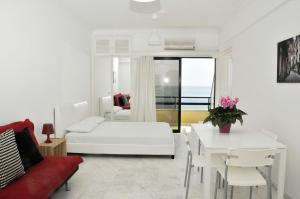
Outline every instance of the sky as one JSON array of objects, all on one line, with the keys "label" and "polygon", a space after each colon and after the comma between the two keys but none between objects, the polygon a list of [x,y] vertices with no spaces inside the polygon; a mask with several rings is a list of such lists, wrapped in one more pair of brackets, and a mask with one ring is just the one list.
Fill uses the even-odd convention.
[{"label": "sky", "polygon": [[205,58],[201,59],[197,58],[183,58],[182,61],[182,86],[196,86],[211,87],[212,85],[214,75],[214,71],[215,61],[213,58]]}]

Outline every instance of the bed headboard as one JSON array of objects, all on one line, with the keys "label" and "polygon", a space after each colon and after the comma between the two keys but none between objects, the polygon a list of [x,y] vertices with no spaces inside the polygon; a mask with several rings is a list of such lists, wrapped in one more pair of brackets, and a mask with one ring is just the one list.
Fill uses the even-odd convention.
[{"label": "bed headboard", "polygon": [[59,138],[63,138],[65,134],[65,128],[66,128],[72,124],[84,119],[91,115],[89,105],[87,101],[82,101],[72,104],[68,104],[61,106],[59,106],[55,107],[55,125],[56,137]]}]

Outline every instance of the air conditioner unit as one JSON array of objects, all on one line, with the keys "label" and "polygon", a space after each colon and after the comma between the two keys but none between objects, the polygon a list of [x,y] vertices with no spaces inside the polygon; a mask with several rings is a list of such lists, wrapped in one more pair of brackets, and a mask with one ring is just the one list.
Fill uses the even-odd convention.
[{"label": "air conditioner unit", "polygon": [[191,39],[174,39],[170,40],[165,40],[164,43],[164,49],[167,50],[194,50],[196,49],[195,44],[195,40]]}]

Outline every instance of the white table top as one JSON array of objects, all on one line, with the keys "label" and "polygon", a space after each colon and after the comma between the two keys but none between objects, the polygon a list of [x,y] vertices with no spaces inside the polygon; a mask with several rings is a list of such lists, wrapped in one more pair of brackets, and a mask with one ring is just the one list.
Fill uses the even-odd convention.
[{"label": "white table top", "polygon": [[233,125],[231,128],[231,132],[228,134],[219,133],[218,127],[214,127],[210,124],[202,124],[191,124],[192,128],[198,135],[203,145],[206,149],[235,149],[239,148],[255,149],[271,148],[278,149],[286,149],[285,145],[277,141],[262,133],[257,130],[253,130],[242,127],[238,127]]}]

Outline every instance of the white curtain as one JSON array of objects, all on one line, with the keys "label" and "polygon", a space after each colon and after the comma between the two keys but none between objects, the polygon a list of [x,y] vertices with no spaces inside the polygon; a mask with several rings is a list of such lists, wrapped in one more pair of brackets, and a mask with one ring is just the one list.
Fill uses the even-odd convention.
[{"label": "white curtain", "polygon": [[139,57],[133,65],[131,71],[131,116],[133,121],[146,122],[152,122],[156,121],[155,94],[155,67],[153,57],[147,56]]}]

